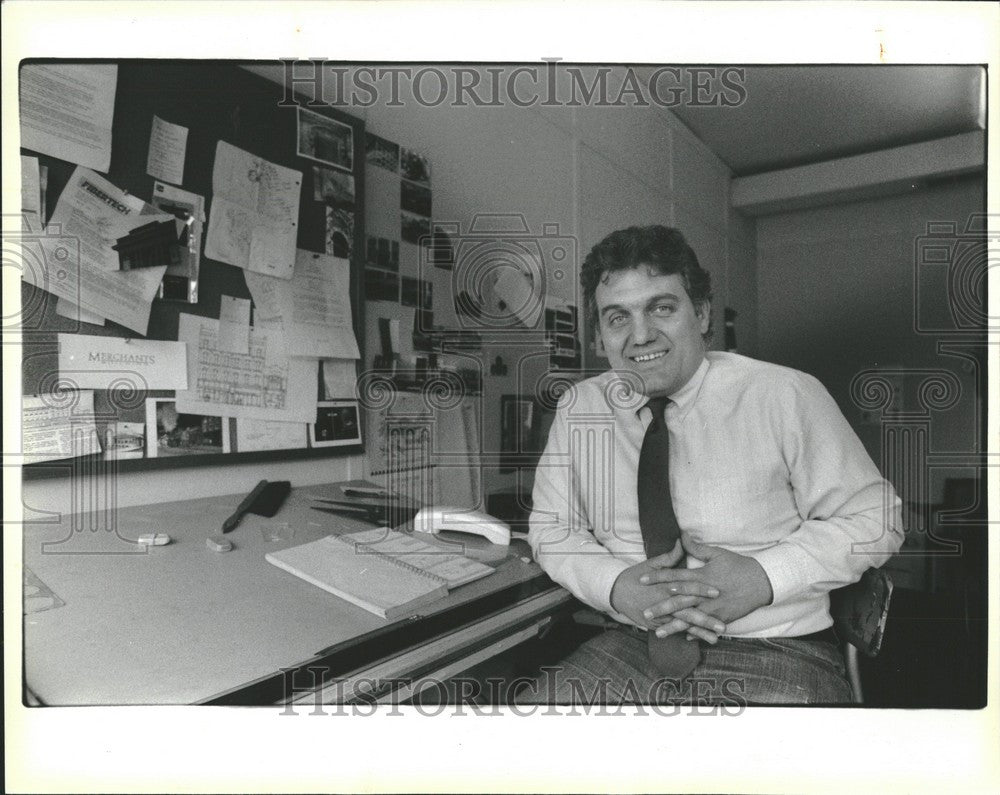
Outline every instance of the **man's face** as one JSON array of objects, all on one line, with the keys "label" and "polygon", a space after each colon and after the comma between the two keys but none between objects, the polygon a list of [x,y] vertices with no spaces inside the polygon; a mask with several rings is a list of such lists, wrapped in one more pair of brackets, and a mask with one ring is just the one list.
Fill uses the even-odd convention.
[{"label": "man's face", "polygon": [[614,370],[636,373],[641,379],[646,395],[671,395],[689,381],[702,362],[706,349],[702,335],[707,331],[709,323],[709,307],[707,303],[696,310],[678,274],[660,275],[645,265],[638,268],[610,273],[605,281],[598,282],[595,295],[599,319],[600,342]]}]

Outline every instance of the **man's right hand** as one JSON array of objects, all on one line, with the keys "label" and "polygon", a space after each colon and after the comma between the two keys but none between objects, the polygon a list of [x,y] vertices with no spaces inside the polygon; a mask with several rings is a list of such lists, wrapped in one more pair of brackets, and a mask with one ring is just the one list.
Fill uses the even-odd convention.
[{"label": "man's right hand", "polygon": [[679,541],[674,549],[657,557],[635,564],[622,572],[613,585],[610,601],[613,609],[629,618],[636,625],[649,629],[663,622],[662,612],[655,625],[644,614],[645,609],[661,602],[666,603],[668,613],[682,612],[682,616],[674,616],[677,621],[689,615],[703,622],[703,626],[692,623],[686,628],[688,634],[713,644],[717,641],[718,635],[724,628],[718,629],[721,622],[711,616],[702,617],[697,611],[686,611],[708,599],[715,599],[720,593],[715,587],[696,581],[687,581],[664,584],[655,583],[643,584],[639,582],[640,577],[651,570],[674,566],[684,557],[684,551]]}]

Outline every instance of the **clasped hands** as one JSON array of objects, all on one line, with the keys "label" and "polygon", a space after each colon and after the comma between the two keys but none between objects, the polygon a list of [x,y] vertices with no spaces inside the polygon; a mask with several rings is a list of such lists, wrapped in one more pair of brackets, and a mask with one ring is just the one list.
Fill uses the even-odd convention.
[{"label": "clasped hands", "polygon": [[[611,595],[611,606],[638,625],[655,631],[660,638],[682,632],[712,644],[725,632],[727,624],[771,602],[773,594],[770,582],[762,567],[754,559],[719,547],[696,542],[683,532],[681,538],[672,551],[634,565],[623,571],[615,581]],[[695,569],[675,568],[686,553],[705,562],[703,567]]]}]

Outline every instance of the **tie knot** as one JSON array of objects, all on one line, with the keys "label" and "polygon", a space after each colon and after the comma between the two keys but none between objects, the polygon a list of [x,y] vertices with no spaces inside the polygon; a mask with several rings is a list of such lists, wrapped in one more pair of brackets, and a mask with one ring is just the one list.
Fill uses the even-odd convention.
[{"label": "tie knot", "polygon": [[664,396],[651,397],[647,404],[652,413],[652,421],[654,424],[663,422],[665,409],[670,399]]}]

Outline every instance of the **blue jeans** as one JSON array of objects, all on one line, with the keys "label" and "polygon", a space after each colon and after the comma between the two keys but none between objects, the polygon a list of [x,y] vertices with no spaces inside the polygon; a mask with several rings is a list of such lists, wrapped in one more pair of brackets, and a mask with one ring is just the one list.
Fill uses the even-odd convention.
[{"label": "blue jeans", "polygon": [[584,643],[557,665],[543,669],[543,674],[517,695],[517,703],[574,704],[600,703],[607,704],[639,703],[644,704],[744,706],[750,704],[843,704],[851,702],[851,688],[845,676],[843,655],[836,645],[822,641],[804,641],[791,638],[743,638],[721,637],[716,645],[701,644],[702,660],[689,676],[679,680],[661,677],[649,666],[646,635],[624,627],[608,630]]}]

